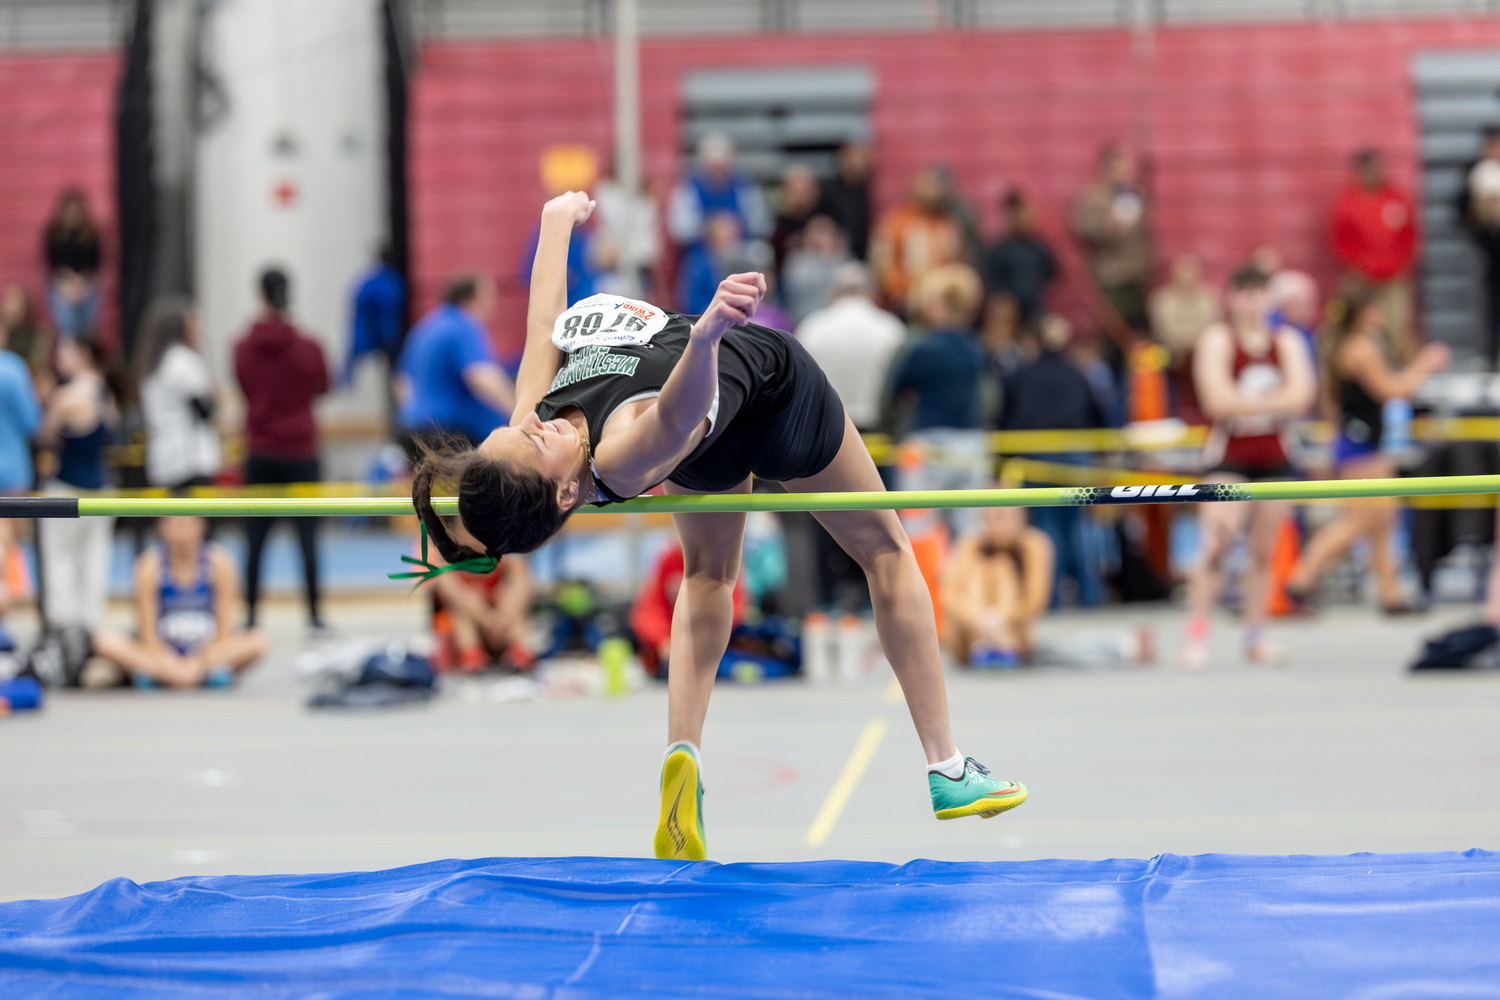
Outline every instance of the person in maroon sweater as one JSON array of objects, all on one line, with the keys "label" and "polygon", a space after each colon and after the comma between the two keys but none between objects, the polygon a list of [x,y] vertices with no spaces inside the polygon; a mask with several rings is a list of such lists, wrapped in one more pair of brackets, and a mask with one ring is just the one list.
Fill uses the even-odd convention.
[{"label": "person in maroon sweater", "polygon": [[[237,377],[246,400],[249,449],[246,467],[246,484],[282,484],[317,481],[320,477],[317,429],[312,409],[313,399],[329,390],[329,378],[322,348],[316,341],[300,332],[289,320],[290,281],[283,271],[272,267],[262,273],[260,284],[264,311],[235,347],[234,358]],[[310,629],[316,636],[328,630],[319,613],[319,578],[317,548],[318,518],[292,518],[298,533],[303,563]],[[249,627],[255,625],[259,591],[261,556],[275,518],[247,518],[246,595]]]}]

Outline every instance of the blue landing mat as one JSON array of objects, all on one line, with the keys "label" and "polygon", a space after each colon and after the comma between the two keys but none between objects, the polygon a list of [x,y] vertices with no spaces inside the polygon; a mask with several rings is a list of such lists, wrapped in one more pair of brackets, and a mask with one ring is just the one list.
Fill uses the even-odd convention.
[{"label": "blue landing mat", "polygon": [[848,862],[725,865],[610,859],[499,859],[439,862],[372,874],[184,878],[140,886],[119,878],[79,897],[0,904],[0,997],[212,998],[250,996],[340,998],[413,997],[592,998],[738,997],[771,998],[877,997],[1176,998],[1274,997],[1361,998],[1500,997],[1500,855],[1476,850],[1463,853],[1286,857],[1165,855],[1149,860],[881,864]]}]

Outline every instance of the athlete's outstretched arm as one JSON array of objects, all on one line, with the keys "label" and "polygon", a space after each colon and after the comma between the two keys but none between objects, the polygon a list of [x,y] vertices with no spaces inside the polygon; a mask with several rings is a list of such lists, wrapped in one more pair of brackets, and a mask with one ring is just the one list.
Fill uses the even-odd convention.
[{"label": "athlete's outstretched arm", "polygon": [[752,272],[732,275],[722,281],[711,304],[693,326],[688,344],[654,404],[600,442],[595,451],[596,467],[611,489],[626,496],[638,494],[666,478],[703,438],[708,430],[707,418],[717,387],[719,342],[729,327],[750,320],[767,288],[762,274]]},{"label": "athlete's outstretched arm", "polygon": [[547,392],[561,364],[560,352],[550,341],[556,319],[567,307],[567,258],[572,229],[588,219],[596,204],[583,192],[568,192],[547,202],[543,209],[538,243],[533,266],[528,306],[526,342],[516,381],[516,404],[512,410],[511,425],[516,426]]}]

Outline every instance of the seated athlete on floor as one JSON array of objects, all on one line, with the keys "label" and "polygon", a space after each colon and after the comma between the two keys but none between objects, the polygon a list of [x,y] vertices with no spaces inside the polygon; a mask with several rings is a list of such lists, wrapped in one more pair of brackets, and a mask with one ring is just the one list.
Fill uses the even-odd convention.
[{"label": "seated athlete on floor", "polygon": [[138,623],[136,636],[106,631],[93,636],[94,653],[117,664],[140,686],[159,684],[173,687],[226,686],[268,650],[267,639],[257,630],[235,631],[235,621],[240,612],[240,571],[233,557],[215,542],[205,541],[207,521],[200,517],[160,517],[156,528],[161,544],[147,549],[136,560],[134,576]]},{"label": "seated athlete on floor", "polygon": [[458,572],[438,576],[434,581],[433,630],[439,642],[434,665],[440,671],[476,672],[496,663],[514,669],[530,669],[536,660],[528,645],[531,628],[531,609],[535,593],[527,562],[523,558],[506,561],[486,574]]},{"label": "seated athlete on floor", "polygon": [[944,574],[942,596],[946,622],[945,631],[950,650],[958,661],[977,668],[1014,667],[1030,655],[1033,645],[1032,624],[1051,605],[1055,557],[1053,543],[1045,531],[1028,525],[1026,508],[994,507],[982,510],[979,531],[958,540]]},{"label": "seated athlete on floor", "polygon": [[[654,676],[663,676],[669,662],[673,618],[685,571],[685,558],[680,544],[673,543],[659,555],[649,577],[639,589],[630,609],[629,622],[643,667]],[[749,594],[742,578],[736,578],[732,597],[731,629],[742,623],[749,600]]]},{"label": "seated athlete on floor", "polygon": [[[533,550],[549,539],[580,504],[617,502],[662,484],[673,494],[750,493],[752,474],[799,492],[881,491],[877,469],[821,369],[789,334],[748,324],[766,288],[761,274],[738,274],[725,279],[702,317],[689,317],[618,296],[598,295],[566,307],[566,269],[571,230],[594,209],[586,194],[569,192],[544,207],[531,287],[525,350],[517,379],[517,404],[510,426],[496,430],[478,448],[456,454],[427,454],[413,479],[413,502],[438,549],[450,563]],[[996,814],[1025,800],[1025,786],[992,778],[981,765],[957,752],[952,740],[932,602],[895,511],[822,511],[815,516],[867,574],[883,649],[902,685],[928,764],[930,794],[937,818]],[[661,780],[662,805],[655,843],[657,857],[705,858],[698,747],[717,668],[729,637],[745,520],[744,513],[674,514],[685,557],[685,576],[677,598],[670,652],[668,742]],[[430,501],[435,489],[458,492],[458,517],[437,515]]]}]

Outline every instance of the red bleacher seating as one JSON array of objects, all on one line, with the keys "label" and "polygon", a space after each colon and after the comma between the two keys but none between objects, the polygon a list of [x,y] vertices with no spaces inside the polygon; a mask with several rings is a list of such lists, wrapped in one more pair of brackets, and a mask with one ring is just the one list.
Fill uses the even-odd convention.
[{"label": "red bleacher seating", "polygon": [[85,189],[104,233],[104,266],[100,324],[103,335],[112,341],[117,335],[115,215],[115,101],[121,62],[115,52],[8,54],[0,57],[0,219],[0,283],[21,282],[44,312],[46,276],[43,254],[43,229],[61,189],[70,185]]},{"label": "red bleacher seating", "polygon": [[[1410,61],[1415,51],[1500,45],[1500,18],[1317,21],[1277,24],[1165,27],[1141,38],[1121,30],[758,35],[711,38],[648,38],[641,49],[645,169],[652,188],[663,194],[678,170],[679,79],[687,69],[862,64],[875,67],[879,81],[873,112],[881,202],[893,201],[920,164],[948,162],[988,225],[996,222],[996,198],[1014,184],[1038,197],[1045,228],[1061,243],[1070,194],[1090,175],[1099,144],[1111,138],[1138,141],[1148,155],[1161,259],[1190,248],[1204,253],[1211,277],[1220,278],[1250,250],[1265,243],[1278,247],[1289,265],[1307,269],[1326,282],[1338,272],[1327,248],[1326,217],[1352,151],[1367,144],[1386,150],[1399,183],[1417,183]],[[539,41],[434,41],[425,43],[412,106],[414,272],[418,304],[431,304],[447,273],[466,267],[485,267],[509,286],[494,331],[503,348],[520,347],[525,294],[510,278],[543,196],[536,171],[541,151],[552,142],[585,141],[607,155],[612,141],[612,49],[608,38]]]}]

